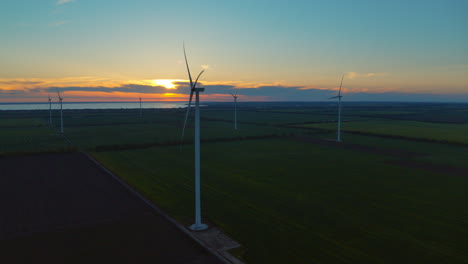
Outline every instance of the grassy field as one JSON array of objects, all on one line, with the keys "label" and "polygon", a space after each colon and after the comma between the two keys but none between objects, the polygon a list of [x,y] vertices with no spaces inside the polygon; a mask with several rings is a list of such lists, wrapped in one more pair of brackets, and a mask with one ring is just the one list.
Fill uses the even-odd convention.
[{"label": "grassy field", "polygon": [[69,148],[69,144],[63,136],[56,133],[54,129],[49,128],[46,119],[37,116],[34,118],[4,118],[0,119],[0,154],[17,153],[22,153],[56,151],[63,151]]},{"label": "grassy field", "polygon": [[[468,257],[463,246],[468,244],[466,203],[468,182],[468,105],[434,104],[344,103],[343,144],[334,144],[336,124],[336,103],[239,103],[239,130],[233,130],[233,104],[212,103],[202,109],[202,163],[203,213],[204,221],[220,227],[244,246],[234,253],[250,263],[467,263]],[[183,146],[178,146],[185,111],[181,109],[146,110],[141,118],[137,110],[68,110],[64,112],[65,135],[57,133],[59,120],[54,114],[53,127],[48,127],[48,111],[0,111],[0,155],[78,150],[90,152],[99,161],[185,225],[192,224],[193,217],[193,118],[189,120]]]},{"label": "grassy field", "polygon": [[[283,125],[287,124],[308,123],[314,122],[315,123],[328,122],[336,119],[336,114],[305,113],[297,113],[293,114],[285,112],[280,112],[256,111],[249,110],[245,111],[238,111],[238,119],[243,123],[250,123],[268,125]],[[227,122],[232,122],[233,118],[233,111],[209,111],[204,114],[205,118],[215,119],[229,121]],[[349,120],[357,120],[370,119],[365,117],[360,117],[349,117]]]},{"label": "grassy field", "polygon": [[[371,120],[373,121],[357,122],[344,122],[342,125],[342,131],[356,132],[360,132],[378,135],[399,136],[413,138],[419,138],[428,140],[443,141],[468,144],[468,124],[452,124],[434,123],[411,121],[401,121],[387,120],[381,121]],[[331,130],[336,130],[336,123],[323,123],[321,124],[305,124],[300,127],[317,128]]]},{"label": "grassy field", "polygon": [[[72,141],[79,147],[87,149],[92,149],[101,146],[115,146],[155,144],[178,144],[181,139],[181,134],[182,126],[160,123],[141,123],[132,125],[124,124],[88,127],[84,126],[67,128],[67,134]],[[292,130],[280,127],[266,127],[248,124],[243,124],[242,129],[236,130],[232,129],[232,124],[223,122],[204,121],[202,127],[201,140],[227,139],[236,139],[252,137],[274,136],[278,136],[303,130],[299,129]],[[191,124],[186,129],[186,133],[184,137],[184,142],[189,142],[193,141],[193,125]]]},{"label": "grassy field", "polygon": [[[381,155],[362,153],[339,147],[321,146],[300,141],[284,139],[263,140],[204,144],[202,154],[203,210],[206,221],[221,227],[244,246],[243,257],[250,263],[437,263],[445,262],[456,263],[466,260],[463,246],[467,243],[468,231],[465,224],[468,216],[464,207],[468,198],[466,178],[440,174],[416,168],[403,168],[390,162],[391,158]],[[193,170],[192,147],[186,146],[181,151],[176,147],[167,146],[140,150],[92,153],[96,158],[187,226],[192,222],[193,208]]]},{"label": "grassy field", "polygon": [[[64,114],[64,134],[73,144],[74,148],[85,150],[93,150],[102,148],[113,149],[144,147],[163,144],[179,144],[185,111],[179,109],[171,110],[164,109],[159,111],[148,111],[141,117],[133,111],[108,110],[100,111],[91,110],[83,111],[69,111]],[[28,111],[29,115],[20,115],[14,112],[13,117],[0,119],[0,153],[6,154],[10,152],[34,152],[60,150],[69,146],[68,141],[58,132],[59,120],[55,117],[53,121],[54,125],[51,129],[48,125],[48,116],[41,112],[35,113]],[[213,121],[209,120],[203,120],[202,127],[202,140],[227,140],[277,136],[281,136],[293,133],[304,133],[304,129],[294,129],[276,126],[251,124],[239,124],[239,130],[234,130],[232,122],[228,120]],[[189,143],[193,141],[193,120],[191,116],[187,126],[184,142]],[[224,116],[228,116],[229,112],[224,112]],[[30,116],[37,116],[31,119]]]},{"label": "grassy field", "polygon": [[[394,138],[387,138],[379,136],[373,136],[353,134],[345,134],[342,138],[344,144],[350,144],[360,146],[375,148],[383,151],[395,153],[396,156],[400,153],[402,158],[411,155],[413,161],[418,161],[447,166],[463,167],[468,168],[468,148],[463,145],[456,145],[440,143],[421,141],[406,140]],[[318,137],[328,140],[337,138],[335,133],[330,133],[328,134],[319,134]]]}]

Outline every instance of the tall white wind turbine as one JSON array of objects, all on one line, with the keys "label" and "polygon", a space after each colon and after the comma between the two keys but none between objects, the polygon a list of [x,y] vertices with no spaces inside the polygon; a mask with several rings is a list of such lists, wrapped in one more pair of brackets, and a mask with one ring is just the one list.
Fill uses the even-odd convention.
[{"label": "tall white wind turbine", "polygon": [[195,147],[195,223],[189,227],[194,231],[199,231],[207,229],[209,227],[201,222],[201,206],[200,193],[201,195],[200,186],[200,122],[199,99],[199,93],[204,91],[204,88],[197,88],[197,83],[199,78],[204,71],[204,70],[201,71],[194,82],[192,80],[185,49],[185,45],[183,45],[184,56],[187,70],[190,82],[190,95],[186,114],[183,127],[181,141],[182,142],[189,113],[194,92],[195,94]]},{"label": "tall white wind turbine", "polygon": [[338,98],[338,103],[339,101],[338,108],[338,119],[337,136],[337,142],[341,142],[341,98],[343,97],[341,94],[342,85],[344,77],[344,75],[343,73],[340,85],[339,90],[338,96],[335,96],[328,99],[331,99]]},{"label": "tall white wind turbine", "polygon": [[237,90],[235,90],[235,93],[231,92],[229,93],[233,96],[234,102],[234,127],[236,131],[237,129],[237,98],[238,98],[237,94]]},{"label": "tall white wind turbine", "polygon": [[52,106],[51,102],[52,100],[50,96],[51,95],[48,95],[49,107],[49,126],[52,127],[52,113],[51,108],[52,110],[51,104]]},{"label": "tall white wind turbine", "polygon": [[63,130],[63,106],[62,108],[63,99],[60,94],[60,92],[58,88],[57,87],[57,92],[60,104],[60,121],[61,119],[60,133],[61,133],[65,132]]}]

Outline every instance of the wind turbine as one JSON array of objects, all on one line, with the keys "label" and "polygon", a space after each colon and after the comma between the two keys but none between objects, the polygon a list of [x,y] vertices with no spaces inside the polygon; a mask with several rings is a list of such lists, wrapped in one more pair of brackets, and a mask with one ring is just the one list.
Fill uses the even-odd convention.
[{"label": "wind turbine", "polygon": [[62,105],[63,99],[60,95],[60,92],[58,88],[57,87],[57,91],[60,104],[60,116],[61,122],[60,133],[61,133],[65,132],[63,130],[63,109]]},{"label": "wind turbine", "polygon": [[52,99],[51,99],[50,95],[48,95],[49,107],[49,126],[52,127],[52,115],[51,108],[52,110],[51,103]]},{"label": "wind turbine", "polygon": [[139,97],[140,105],[140,116],[142,116],[142,99],[143,98]]},{"label": "wind turbine", "polygon": [[341,142],[341,97],[342,99],[341,90],[344,77],[344,75],[343,73],[340,85],[339,90],[338,96],[335,96],[328,99],[331,99],[338,98],[339,103],[338,106],[338,119],[337,136],[337,142]]},{"label": "wind turbine", "polygon": [[189,113],[194,92],[195,94],[195,147],[195,223],[189,227],[194,231],[199,231],[207,229],[209,227],[201,222],[201,212],[200,189],[200,122],[199,99],[199,93],[204,91],[204,88],[197,88],[197,83],[199,78],[204,71],[204,70],[201,71],[194,82],[192,80],[185,49],[185,45],[183,45],[184,56],[187,70],[190,82],[190,95],[182,133],[181,142],[182,142]]},{"label": "wind turbine", "polygon": [[231,92],[229,93],[233,96],[234,100],[234,109],[235,107],[234,116],[234,126],[236,131],[237,129],[237,98],[238,98],[237,94],[237,90],[235,90],[235,93]]}]

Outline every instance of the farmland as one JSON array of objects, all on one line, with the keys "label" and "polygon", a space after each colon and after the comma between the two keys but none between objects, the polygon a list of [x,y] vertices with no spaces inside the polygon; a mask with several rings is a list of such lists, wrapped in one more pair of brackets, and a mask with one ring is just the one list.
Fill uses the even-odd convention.
[{"label": "farmland", "polygon": [[[461,143],[468,144],[468,138],[466,135],[466,131],[468,131],[468,124],[452,124],[434,123],[411,121],[379,120],[381,121],[371,120],[373,121],[355,122],[347,122],[343,131],[348,132],[357,132],[378,135],[393,136],[397,136],[418,139],[422,139],[438,141],[446,141],[456,143]],[[303,127],[318,128],[326,129],[332,131],[336,129],[336,125],[332,123],[327,123],[323,124],[311,124],[303,125]]]},{"label": "farmland", "polygon": [[[204,222],[220,227],[243,246],[232,253],[249,263],[462,263],[468,260],[464,247],[468,242],[467,215],[465,207],[468,198],[468,113],[466,104],[354,103],[344,104],[343,143],[335,143],[336,109],[334,103],[239,103],[239,131],[232,128],[232,104],[212,103],[202,109],[202,208]],[[57,116],[53,116],[55,128],[48,128],[48,111],[0,111],[0,154],[6,155],[28,152],[53,152],[82,150],[88,153],[187,227],[193,220],[193,127],[188,127],[183,144],[179,146],[181,126],[184,115],[184,109],[145,109],[142,118],[135,109],[122,110],[71,110],[65,112],[65,136],[56,133]]]}]

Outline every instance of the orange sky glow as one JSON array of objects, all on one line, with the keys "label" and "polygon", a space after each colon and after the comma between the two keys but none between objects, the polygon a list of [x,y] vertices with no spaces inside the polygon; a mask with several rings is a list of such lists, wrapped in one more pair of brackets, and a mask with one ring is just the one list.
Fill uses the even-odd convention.
[{"label": "orange sky glow", "polygon": [[[0,103],[25,102],[40,102],[46,100],[50,96],[54,101],[57,96],[57,89],[59,89],[66,102],[113,102],[134,101],[141,97],[146,101],[158,101],[165,102],[186,101],[188,97],[188,80],[182,79],[154,79],[132,80],[116,80],[108,78],[90,77],[69,77],[65,78],[34,78],[12,79],[0,78]],[[202,95],[202,100],[211,101],[232,101],[231,89],[237,89],[239,100],[248,101],[266,101],[273,100],[268,91],[264,91],[264,94],[243,93],[243,89],[259,91],[264,88],[279,89],[285,92],[295,91],[320,91],[334,93],[339,89],[339,84],[331,85],[293,85],[283,81],[278,81],[270,83],[265,82],[221,81],[203,81],[199,83],[208,88]],[[369,93],[378,94],[398,91],[403,92],[413,92],[409,89],[406,90],[397,86],[381,86],[365,85],[355,85],[360,79],[370,80],[387,75],[382,73],[372,73],[362,74],[350,72],[345,75],[342,91],[346,94],[359,93]],[[428,87],[425,92],[432,94],[444,93],[444,90],[431,91]],[[299,97],[300,100],[306,100],[310,98]],[[319,100],[323,97],[318,96]]]}]

